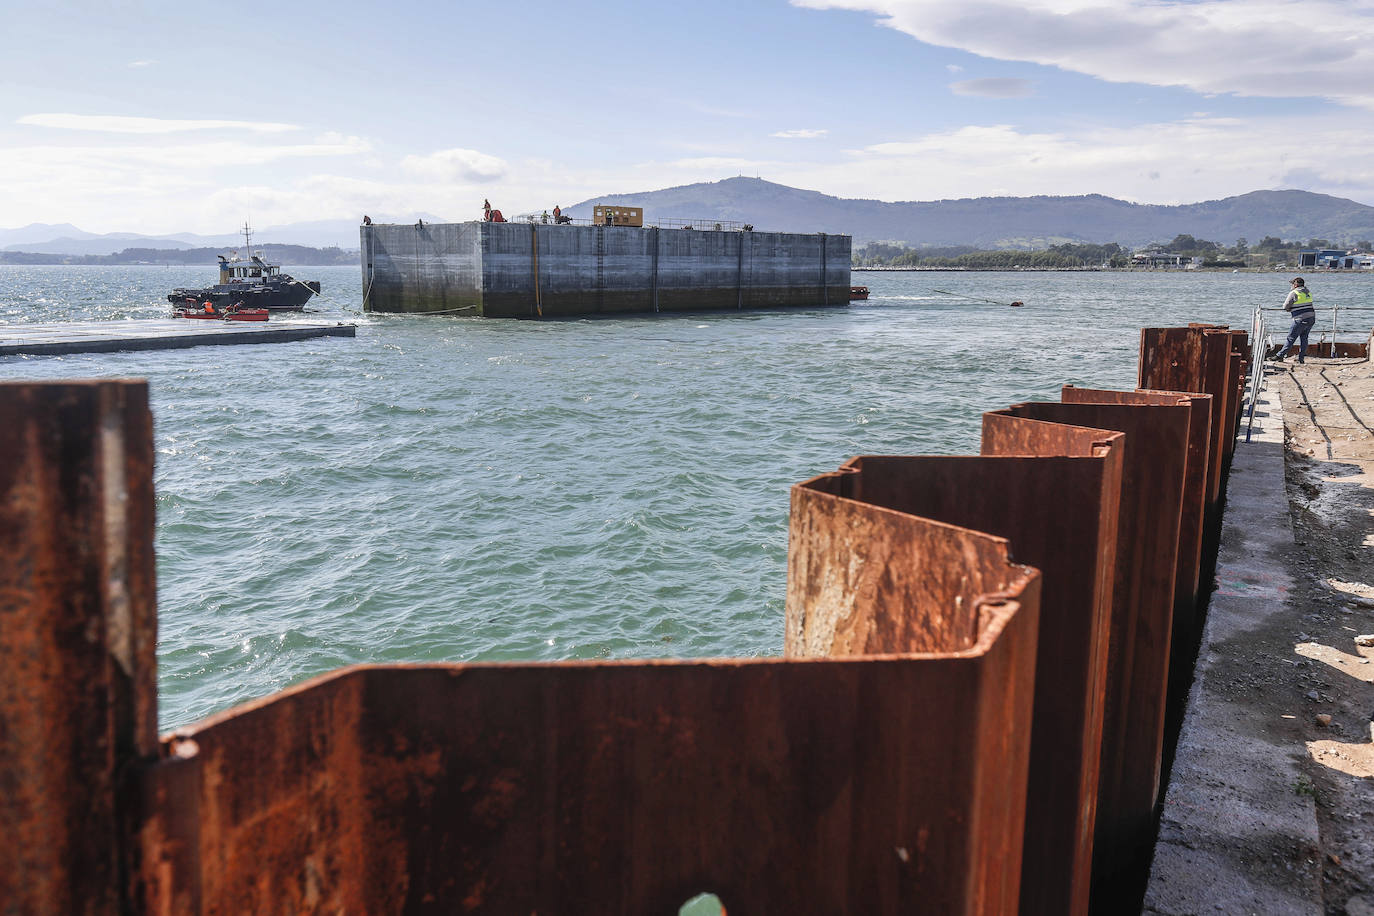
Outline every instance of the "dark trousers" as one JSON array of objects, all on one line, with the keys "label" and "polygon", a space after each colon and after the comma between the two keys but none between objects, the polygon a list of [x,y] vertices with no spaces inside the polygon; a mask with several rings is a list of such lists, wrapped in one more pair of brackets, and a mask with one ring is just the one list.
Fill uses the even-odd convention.
[{"label": "dark trousers", "polygon": [[1308,316],[1295,319],[1288,335],[1286,346],[1282,352],[1286,353],[1292,348],[1295,341],[1299,341],[1299,360],[1304,359],[1308,346],[1309,334],[1315,323],[1317,317],[1313,314]]}]

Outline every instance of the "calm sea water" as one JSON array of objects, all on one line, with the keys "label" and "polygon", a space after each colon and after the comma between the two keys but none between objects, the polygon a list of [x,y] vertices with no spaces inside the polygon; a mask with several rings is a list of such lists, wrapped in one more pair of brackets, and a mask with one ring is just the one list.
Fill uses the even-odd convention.
[{"label": "calm sea water", "polygon": [[[1152,273],[855,273],[873,297],[844,309],[526,322],[443,317],[362,316],[358,268],[292,269],[325,285],[318,318],[359,320],[357,339],[65,357],[0,358],[0,380],[130,376],[149,379],[156,425],[161,718],[168,728],[342,665],[362,662],[772,655],[782,647],[788,487],[860,453],[974,453],[981,412],[1028,399],[1056,399],[1059,385],[1133,386],[1139,327],[1207,321],[1248,328],[1251,308],[1282,302],[1287,275]],[[162,317],[169,288],[210,281],[212,268],[0,267],[0,323]],[[1369,305],[1369,277],[1322,277],[1312,284],[1317,297]],[[979,301],[1025,301],[1019,310]]]}]

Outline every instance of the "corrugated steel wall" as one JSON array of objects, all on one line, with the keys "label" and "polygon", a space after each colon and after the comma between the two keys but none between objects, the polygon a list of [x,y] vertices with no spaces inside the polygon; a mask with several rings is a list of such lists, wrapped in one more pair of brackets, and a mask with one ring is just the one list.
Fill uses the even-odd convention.
[{"label": "corrugated steel wall", "polygon": [[151,423],[142,382],[0,385],[0,539],[0,870],[0,914],[565,912],[664,913],[707,891],[736,912],[1120,913],[1138,909],[1169,752],[1206,606],[1249,345],[1242,332],[1198,326],[1143,331],[1138,392],[1064,388],[1061,403],[1027,403],[985,413],[980,456],[863,456],[792,489],[784,659],[489,665],[365,666],[343,670],[157,739]]}]

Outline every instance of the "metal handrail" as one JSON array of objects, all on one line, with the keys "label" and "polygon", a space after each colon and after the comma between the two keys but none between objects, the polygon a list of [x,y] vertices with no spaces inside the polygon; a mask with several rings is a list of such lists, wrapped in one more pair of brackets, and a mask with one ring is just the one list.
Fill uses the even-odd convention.
[{"label": "metal handrail", "polygon": [[[1262,384],[1264,359],[1269,345],[1266,326],[1262,308],[1256,308],[1252,314],[1251,345],[1251,376],[1249,386],[1246,431],[1246,442],[1250,443],[1255,407]],[[1255,357],[1258,349],[1258,358]]]},{"label": "metal handrail", "polygon": [[[1336,354],[1336,349],[1338,330],[1338,316],[1342,309],[1348,312],[1374,312],[1374,307],[1346,306],[1341,306],[1337,304],[1328,305],[1332,312],[1331,338],[1329,353],[1329,357],[1334,358]],[[1287,312],[1283,309],[1272,307],[1261,307],[1254,309],[1257,315],[1262,312]],[[1322,333],[1316,346],[1321,346],[1325,341],[1325,332]],[[1361,333],[1352,331],[1351,333]]]},{"label": "metal handrail", "polygon": [[700,229],[718,231],[742,231],[746,223],[740,221],[703,218],[699,219],[670,219],[658,219],[655,224],[660,228],[667,229]]},{"label": "metal handrail", "polygon": [[509,218],[508,222],[517,223],[529,223],[541,225],[594,225],[593,220],[589,218],[574,218],[563,215],[558,222],[551,214],[545,219],[543,214],[519,214]]},{"label": "metal handrail", "polygon": [[[1271,344],[1266,321],[1264,317],[1264,312],[1285,312],[1283,308],[1257,307],[1253,310],[1251,334],[1252,347],[1251,374],[1248,387],[1248,400],[1246,430],[1246,442],[1250,443],[1255,406],[1262,386],[1264,358]],[[1341,307],[1332,305],[1332,320],[1330,356],[1335,358],[1338,315]],[[1374,311],[1374,307],[1345,307],[1346,311],[1363,312]],[[1318,340],[1318,347],[1324,342],[1325,332],[1322,333],[1322,340]]]}]

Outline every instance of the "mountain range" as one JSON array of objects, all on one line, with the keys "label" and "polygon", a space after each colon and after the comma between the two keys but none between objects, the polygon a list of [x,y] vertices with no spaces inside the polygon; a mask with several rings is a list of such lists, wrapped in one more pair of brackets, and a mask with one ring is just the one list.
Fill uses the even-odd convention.
[{"label": "mountain range", "polygon": [[573,217],[590,217],[592,204],[618,204],[644,207],[646,222],[667,218],[744,221],[762,229],[851,234],[855,242],[888,241],[920,246],[974,245],[983,248],[1041,248],[1061,242],[1118,243],[1136,248],[1187,234],[1228,245],[1243,236],[1252,244],[1269,235],[1292,240],[1324,239],[1349,243],[1374,238],[1374,208],[1346,199],[1299,190],[1256,191],[1219,200],[1174,206],[1136,204],[1100,195],[973,198],[919,202],[894,202],[843,198],[744,177],[642,193],[607,195],[568,208]]},{"label": "mountain range", "polygon": [[[1182,205],[1135,204],[1101,195],[967,198],[954,200],[893,202],[843,198],[752,178],[740,177],[645,192],[599,196],[565,208],[570,216],[590,219],[594,203],[644,207],[646,220],[685,219],[700,225],[720,221],[748,223],[759,229],[850,234],[856,246],[875,241],[903,243],[915,247],[969,245],[985,248],[1042,248],[1062,242],[1118,243],[1135,248],[1186,234],[1228,245],[1243,237],[1253,244],[1268,235],[1296,242],[1320,238],[1339,245],[1374,239],[1374,207],[1343,198],[1299,190],[1256,191],[1222,199]],[[92,234],[69,224],[33,224],[17,229],[0,229],[0,250],[56,254],[110,254],[130,247],[176,249],[241,247],[242,236],[171,233],[160,237],[125,233]],[[352,220],[326,220],[269,227],[255,233],[255,242],[357,249],[358,223]],[[374,218],[377,222],[448,221],[423,213]]]}]

